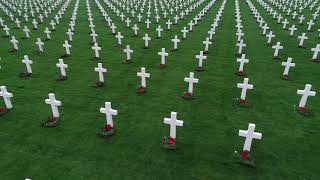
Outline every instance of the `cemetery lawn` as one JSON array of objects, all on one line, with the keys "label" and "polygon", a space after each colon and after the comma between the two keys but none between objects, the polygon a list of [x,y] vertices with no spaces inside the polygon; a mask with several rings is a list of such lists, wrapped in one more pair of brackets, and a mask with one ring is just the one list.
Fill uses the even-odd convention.
[{"label": "cemetery lawn", "polygon": [[[263,179],[320,180],[319,167],[320,155],[320,104],[319,97],[311,97],[308,101],[308,105],[315,115],[307,118],[297,113],[296,108],[301,96],[296,95],[297,89],[303,89],[306,83],[313,84],[313,90],[320,92],[320,64],[311,63],[311,49],[318,41],[316,32],[311,33],[306,43],[306,49],[299,49],[297,38],[288,38],[288,32],[283,30],[256,1],[252,0],[257,9],[276,33],[276,39],[284,45],[284,50],[280,52],[281,60],[272,59],[273,50],[265,45],[266,41],[259,28],[245,1],[239,1],[247,46],[244,50],[250,63],[245,66],[247,75],[255,89],[248,91],[247,97],[252,107],[243,108],[236,105],[241,91],[235,86],[244,79],[235,75],[239,64],[236,62],[235,7],[233,0],[228,0],[207,59],[203,62],[207,71],[194,74],[199,80],[194,89],[197,99],[193,101],[187,101],[182,98],[183,92],[187,90],[187,86],[183,79],[193,72],[198,63],[195,57],[203,47],[202,43],[222,2],[218,0],[199,24],[179,45],[177,52],[169,52],[166,69],[161,70],[158,66],[161,58],[156,54],[164,47],[168,52],[172,45],[171,40],[175,34],[181,35],[180,31],[201,8],[199,8],[177,25],[172,25],[172,30],[164,32],[162,39],[156,39],[156,24],[152,22],[150,31],[141,26],[138,37],[131,37],[133,32],[100,0],[100,2],[124,36],[124,45],[129,44],[134,51],[132,55],[133,63],[128,65],[121,64],[125,57],[122,51],[124,47],[118,47],[114,38],[95,2],[90,1],[99,44],[102,48],[100,61],[109,70],[105,75],[106,85],[100,89],[91,87],[98,78],[98,74],[93,70],[97,65],[97,61],[91,61],[94,53],[91,49],[87,13],[84,0],[80,0],[79,8],[70,56],[63,61],[69,65],[68,80],[61,82],[54,81],[58,74],[57,61],[64,52],[62,45],[67,37],[65,33],[76,1],[72,0],[56,32],[52,32],[52,40],[45,41],[44,54],[38,55],[35,50],[35,42],[37,37],[45,38],[44,30],[50,18],[40,25],[37,31],[31,30],[30,39],[21,39],[24,35],[22,30],[12,28],[11,32],[19,41],[20,51],[13,53],[7,51],[12,47],[8,38],[3,37],[4,31],[0,31],[1,81],[13,95],[13,110],[0,118],[0,179],[23,179],[27,177],[34,179],[137,179],[141,180],[160,179],[217,179],[221,180],[236,179]],[[257,168],[251,168],[239,164],[233,159],[234,151],[241,151],[245,139],[238,136],[238,129],[247,129],[249,123],[255,123],[257,132],[263,133],[263,140],[254,140],[252,149],[256,157]],[[169,126],[163,123],[163,118],[170,117],[170,111],[178,111],[178,119],[184,120],[184,127],[177,127],[177,142],[179,147],[178,151],[166,151],[161,148],[162,136],[169,136]],[[105,115],[98,112],[106,100],[112,102],[112,108],[118,110],[119,115],[114,117],[114,122],[117,132],[111,139],[100,139],[95,133],[105,124]],[[51,108],[43,102],[51,91],[55,93],[57,99],[62,101],[60,125],[55,128],[47,129],[39,126],[51,113]],[[136,74],[143,66],[151,76],[147,81],[147,93],[142,95],[135,93],[140,81]],[[280,61],[284,61],[290,56],[297,65],[289,71],[293,81],[285,81],[280,78],[283,68]],[[26,69],[21,62],[25,54],[34,61],[32,76],[23,80],[17,75]],[[143,36],[146,31],[152,39],[149,49],[143,49]],[[1,10],[1,15],[11,27],[15,26]],[[299,35],[306,29],[307,24],[299,27]],[[319,29],[319,23],[315,24],[314,30]],[[309,19],[312,14],[305,14]],[[163,29],[165,22],[161,21]]]}]

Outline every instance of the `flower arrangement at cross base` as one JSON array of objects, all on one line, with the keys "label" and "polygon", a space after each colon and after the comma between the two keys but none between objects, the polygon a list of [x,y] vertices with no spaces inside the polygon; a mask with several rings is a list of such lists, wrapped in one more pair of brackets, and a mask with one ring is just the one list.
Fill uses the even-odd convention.
[{"label": "flower arrangement at cross base", "polygon": [[95,82],[95,87],[103,87],[104,86],[104,82],[98,81]]},{"label": "flower arrangement at cross base", "polygon": [[141,94],[146,92],[146,88],[142,86],[139,86],[136,92],[138,93],[142,93]]},{"label": "flower arrangement at cross base", "polygon": [[203,66],[198,66],[198,68],[197,66],[195,70],[198,72],[202,72],[206,70],[205,69]]},{"label": "flower arrangement at cross base", "polygon": [[158,66],[162,69],[166,67],[166,65],[165,64],[161,64]]},{"label": "flower arrangement at cross base", "polygon": [[313,114],[306,108],[308,107],[298,107],[298,111],[301,115],[306,116],[310,116]]},{"label": "flower arrangement at cross base", "polygon": [[236,75],[241,76],[245,76],[245,72],[243,71],[238,71],[236,74]]},{"label": "flower arrangement at cross base", "polygon": [[24,78],[22,77],[27,77],[31,76],[31,73],[25,72],[23,72],[19,74],[19,77]]},{"label": "flower arrangement at cross base", "polygon": [[171,137],[168,137],[164,136],[162,142],[162,148],[165,149],[172,150],[176,150],[177,148],[175,139]]},{"label": "flower arrangement at cross base", "polygon": [[244,100],[240,98],[240,100],[238,102],[239,106],[246,107],[250,106],[247,100]]},{"label": "flower arrangement at cross base", "polygon": [[115,130],[111,125],[107,124],[105,124],[104,127],[101,128],[97,133],[99,136],[104,137],[109,137],[115,134]]},{"label": "flower arrangement at cross base", "polygon": [[184,92],[183,97],[185,99],[190,100],[195,99],[195,97],[192,93],[188,92]]},{"label": "flower arrangement at cross base", "polygon": [[9,109],[8,109],[5,107],[0,107],[0,116],[4,115],[4,114],[8,113]]},{"label": "flower arrangement at cross base", "polygon": [[59,122],[59,118],[51,116],[50,118],[49,116],[46,122],[42,123],[42,127],[50,128],[53,127],[57,126]]},{"label": "flower arrangement at cross base", "polygon": [[235,151],[235,157],[237,161],[241,164],[246,165],[251,167],[255,167],[256,166],[254,156],[253,158],[249,151],[245,150],[240,152]]},{"label": "flower arrangement at cross base", "polygon": [[65,81],[67,78],[67,76],[61,76],[61,75],[57,77],[56,80],[59,81]]}]

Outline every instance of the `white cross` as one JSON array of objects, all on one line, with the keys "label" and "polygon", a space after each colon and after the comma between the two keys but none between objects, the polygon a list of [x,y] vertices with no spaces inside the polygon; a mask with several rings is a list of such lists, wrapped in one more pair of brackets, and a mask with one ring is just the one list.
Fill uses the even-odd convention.
[{"label": "white cross", "polygon": [[21,21],[20,22],[18,18],[17,17],[15,22],[18,29],[19,27],[20,29],[20,25]]},{"label": "white cross", "polygon": [[138,33],[139,28],[136,23],[135,25],[134,23],[134,27],[132,28],[134,31],[134,35],[137,35]]},{"label": "white cross", "polygon": [[312,59],[315,60],[318,58],[318,54],[320,51],[320,44],[317,44],[315,48],[311,48],[311,50],[313,53]]},{"label": "white cross", "polygon": [[94,47],[93,45],[92,50],[96,51],[95,52],[95,57],[98,58],[99,58],[99,51],[101,50],[101,46],[100,48],[97,43],[94,43]]},{"label": "white cross", "polygon": [[293,36],[294,31],[296,31],[298,29],[294,26],[296,25],[292,25],[289,29],[290,30],[290,34],[288,35]]},{"label": "white cross", "polygon": [[282,22],[283,26],[283,29],[286,29],[287,24],[289,24],[288,20],[286,19]]},{"label": "white cross", "polygon": [[204,42],[203,40],[203,45],[204,43],[205,47],[204,51],[207,52],[208,52],[209,45],[213,44],[212,43],[209,39],[209,38],[208,36]]},{"label": "white cross", "polygon": [[65,44],[64,42],[63,46],[65,49],[66,54],[69,55],[70,55],[70,51],[71,45],[70,46],[67,40],[65,40]]},{"label": "white cross", "polygon": [[251,147],[251,146],[253,139],[260,139],[262,138],[262,134],[260,133],[254,132],[255,130],[255,124],[249,123],[248,130],[239,130],[239,136],[247,138],[245,140],[245,141],[243,149],[243,151],[249,151],[250,153]]},{"label": "white cross", "polygon": [[13,45],[13,48],[16,50],[20,49],[18,47],[18,45],[19,41],[17,40],[16,40],[15,36],[12,36],[10,41]]},{"label": "white cross", "polygon": [[177,45],[180,41],[180,38],[179,40],[177,34],[176,36],[175,34],[174,39],[170,40],[174,43],[174,49],[177,49]]},{"label": "white cross", "polygon": [[24,29],[23,30],[25,33],[26,38],[29,38],[29,34],[30,30],[26,27],[28,26],[24,26]]},{"label": "white cross", "polygon": [[68,68],[68,66],[66,63],[65,65],[63,59],[59,59],[59,63],[56,64],[57,67],[60,68],[61,76],[67,77],[66,76],[66,70],[64,69]]},{"label": "white cross", "polygon": [[286,62],[282,62],[282,66],[286,67],[285,68],[283,74],[285,76],[287,76],[291,67],[295,67],[295,63],[292,63],[292,58],[290,57],[289,56]]},{"label": "white cross", "polygon": [[100,108],[100,113],[102,113],[106,115],[107,125],[111,125],[109,126],[113,127],[113,120],[112,116],[117,115],[118,115],[118,111],[111,108],[111,102],[105,102],[105,106],[104,108]]},{"label": "white cross", "polygon": [[172,23],[169,18],[167,22],[166,23],[168,31],[169,29],[170,31]]},{"label": "white cross", "polygon": [[146,78],[149,78],[150,76],[150,74],[148,73],[146,73],[145,67],[142,67],[141,70],[141,72],[138,72],[137,75],[139,77],[141,77],[141,86],[145,88],[146,88]]},{"label": "white cross", "polygon": [[49,94],[49,99],[46,99],[45,102],[46,104],[50,105],[52,110],[53,116],[55,118],[59,118],[59,115],[58,106],[61,106],[62,105],[61,101],[56,100],[55,95],[56,94],[50,93]]},{"label": "white cross", "polygon": [[26,65],[27,71],[28,73],[32,73],[32,69],[31,66],[33,63],[33,61],[28,58],[28,55],[24,55],[24,60],[23,58],[22,63]]},{"label": "white cross", "polygon": [[307,31],[308,30],[309,32],[314,24],[313,20],[311,20],[307,23],[308,25]]},{"label": "white cross", "polygon": [[40,38],[37,38],[36,46],[37,45],[38,46],[38,50],[41,52],[43,52],[43,47],[44,43],[42,42]]},{"label": "white cross", "polygon": [[113,24],[115,23],[112,23],[112,25],[110,27],[112,31],[112,34],[115,34],[115,31],[117,27]]},{"label": "white cross", "polygon": [[9,29],[7,25],[4,25],[6,26],[2,29],[5,31],[6,35],[6,36],[10,36],[10,27]]},{"label": "white cross", "polygon": [[246,45],[246,44],[243,43],[243,39],[241,39],[239,43],[236,44],[236,45],[238,48],[238,54],[242,54],[242,48],[247,46]]},{"label": "white cross", "polygon": [[203,60],[207,59],[207,56],[204,56],[203,52],[204,54],[203,50],[202,52],[201,50],[199,55],[196,55],[196,57],[199,61],[199,65],[197,66],[202,67],[203,63]]},{"label": "white cross", "polygon": [[74,39],[72,37],[74,33],[70,30],[72,29],[67,29],[69,30],[65,33],[68,35],[69,41],[72,41]]},{"label": "white cross", "polygon": [[94,29],[92,29],[92,33],[90,35],[92,38],[92,42],[95,43],[96,43],[96,36],[97,38],[98,34],[96,34]]},{"label": "white cross", "polygon": [[157,28],[156,27],[157,35],[160,39],[161,36],[161,33],[163,30],[159,24]]},{"label": "white cross", "polygon": [[240,60],[238,57],[237,62],[240,63],[239,68],[239,72],[243,72],[244,65],[245,63],[249,63],[249,59],[245,59],[245,56],[247,55],[243,54],[242,53]]},{"label": "white cross", "polygon": [[165,124],[169,124],[170,126],[170,137],[174,139],[176,139],[176,127],[179,126],[183,126],[183,121],[181,120],[177,120],[177,113],[175,112],[171,112],[171,118],[164,118],[164,122]]},{"label": "white cross", "polygon": [[0,88],[1,92],[0,90],[0,96],[4,97],[3,98],[7,109],[12,109],[13,105],[12,107],[11,99],[9,99],[13,97],[12,93],[9,93],[6,88],[6,86],[1,86]]},{"label": "white cross", "polygon": [[183,38],[185,39],[186,38],[186,34],[189,32],[185,26],[182,31],[181,29],[181,31],[183,34]]},{"label": "white cross", "polygon": [[280,45],[280,42],[277,42],[276,45],[272,46],[272,48],[276,50],[274,50],[274,55],[272,56],[277,57],[278,56],[279,50],[283,49],[283,46]]},{"label": "white cross", "polygon": [[148,26],[146,26],[148,30],[150,28],[150,24],[151,22],[148,18],[145,22],[145,24]]},{"label": "white cross", "polygon": [[52,30],[55,30],[55,26],[56,24],[52,19],[50,23]]},{"label": "white cross", "polygon": [[161,64],[164,65],[166,61],[166,58],[169,54],[165,52],[165,48],[162,48],[161,52],[157,52],[159,53],[157,54],[161,56]]},{"label": "white cross", "polygon": [[107,69],[103,68],[102,63],[98,63],[98,67],[93,69],[96,71],[94,72],[98,72],[99,76],[99,82],[104,82],[104,77],[103,73],[106,73],[107,71]]},{"label": "white cross", "polygon": [[124,37],[121,35],[121,32],[118,32],[118,35],[117,33],[116,37],[118,41],[118,45],[122,45],[122,41],[120,40]]},{"label": "white cross", "polygon": [[275,36],[271,30],[266,36],[268,39],[267,38],[267,43],[270,44],[273,37],[275,37]]},{"label": "white cross", "polygon": [[145,47],[149,47],[149,41],[152,39],[147,35],[149,34],[144,34],[146,35],[142,38],[144,41],[144,43]]},{"label": "white cross", "polygon": [[301,15],[299,18],[299,24],[302,24],[305,19],[304,15]]},{"label": "white cross", "polygon": [[191,21],[187,24],[189,25],[189,30],[190,32],[193,31],[193,25],[194,25],[193,21]]},{"label": "white cross", "polygon": [[312,85],[308,84],[307,85],[306,83],[305,88],[304,90],[297,90],[297,94],[300,95],[302,95],[302,97],[299,103],[299,107],[302,108],[304,108],[306,104],[307,100],[309,96],[315,96],[316,94],[316,92],[315,91],[311,91]]},{"label": "white cross", "polygon": [[33,18],[32,24],[34,25],[34,29],[37,29],[38,27],[37,28],[38,22],[34,19]]},{"label": "white cross", "polygon": [[122,51],[125,53],[126,53],[127,60],[130,60],[131,58],[131,53],[133,53],[133,50],[130,49],[130,45],[128,45],[125,47],[127,48]]},{"label": "white cross", "polygon": [[192,72],[190,72],[189,78],[184,78],[184,81],[187,82],[188,82],[188,91],[191,95],[193,92],[193,85],[194,83],[198,83],[200,81],[198,79],[194,78],[194,73]]},{"label": "white cross", "polygon": [[130,26],[131,21],[128,17],[125,21],[127,25],[127,27],[131,27]]},{"label": "white cross", "polygon": [[46,26],[44,33],[46,34],[47,38],[47,39],[51,39],[51,35],[50,37],[51,32]]},{"label": "white cross", "polygon": [[248,85],[249,80],[248,78],[244,78],[244,82],[242,84],[240,83],[237,84],[237,87],[242,89],[241,94],[241,100],[246,100],[246,93],[248,89],[253,89],[253,85],[249,84]]},{"label": "white cross", "polygon": [[308,39],[308,36],[307,38],[306,33],[302,33],[302,35],[297,37],[299,38],[297,39],[300,39],[299,44],[300,47],[304,45],[304,40]]}]

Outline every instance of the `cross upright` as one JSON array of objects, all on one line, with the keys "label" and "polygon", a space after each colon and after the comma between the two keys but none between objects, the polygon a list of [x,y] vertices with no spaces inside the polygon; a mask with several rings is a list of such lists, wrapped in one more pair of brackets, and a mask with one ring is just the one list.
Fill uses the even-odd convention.
[{"label": "cross upright", "polygon": [[130,49],[130,45],[128,45],[125,47],[127,48],[122,51],[125,53],[126,53],[126,57],[128,57],[125,59],[130,60],[131,58],[131,53],[133,53],[133,50]]},{"label": "cross upright", "polygon": [[33,61],[28,58],[28,55],[24,55],[24,60],[23,58],[22,63],[26,65],[27,70],[28,71],[26,72],[31,74],[32,73],[32,69],[31,66],[33,63]]},{"label": "cross upright", "polygon": [[316,94],[316,92],[315,91],[311,91],[312,86],[311,84],[307,84],[306,83],[305,88],[304,90],[297,90],[297,94],[300,95],[302,95],[301,99],[299,103],[299,108],[304,108],[306,104],[307,100],[309,96],[315,96]]},{"label": "cross upright", "polygon": [[247,138],[245,140],[245,141],[243,149],[243,151],[249,151],[250,153],[251,147],[251,146],[253,139],[260,139],[262,138],[262,134],[260,133],[254,132],[255,130],[255,124],[249,123],[248,130],[239,130],[239,136]]},{"label": "cross upright", "polygon": [[240,42],[239,41],[236,45],[238,48],[238,54],[242,54],[242,51],[243,47],[246,47],[246,44],[243,43],[243,39],[241,39]]},{"label": "cross upright", "polygon": [[280,45],[280,42],[277,42],[276,45],[272,46],[273,49],[275,49],[274,53],[274,57],[277,57],[279,52],[279,50],[283,49],[283,46]]},{"label": "cross upright", "polygon": [[302,33],[302,35],[297,37],[299,38],[297,39],[300,39],[299,44],[298,46],[301,47],[304,45],[304,40],[308,39],[308,36],[307,38],[306,33]]},{"label": "cross upright", "polygon": [[188,91],[191,95],[193,92],[193,85],[194,83],[198,83],[200,81],[198,79],[194,78],[194,73],[192,72],[190,72],[190,74],[188,78],[184,78],[184,81],[187,82],[188,82]]},{"label": "cross upright", "polygon": [[44,32],[46,35],[47,39],[51,39],[51,35],[50,37],[51,32],[48,27],[46,27]]},{"label": "cross upright", "polygon": [[65,40],[65,44],[64,42],[63,46],[65,49],[65,51],[66,55],[70,55],[70,51],[71,45],[70,46],[67,40]]},{"label": "cross upright", "polygon": [[137,75],[139,77],[141,77],[141,86],[145,88],[146,88],[146,78],[149,78],[150,76],[150,74],[148,73],[146,73],[145,67],[141,67],[141,72],[138,72]]},{"label": "cross upright", "polygon": [[183,121],[181,120],[177,120],[177,112],[171,112],[171,118],[164,118],[164,122],[165,124],[169,124],[170,126],[170,137],[174,139],[176,139],[176,127],[179,126],[183,126]]},{"label": "cross upright", "polygon": [[249,63],[249,59],[246,59],[245,56],[247,55],[243,54],[242,53],[241,58],[239,58],[238,57],[237,62],[240,63],[239,68],[239,72],[243,72],[244,66],[245,63]]},{"label": "cross upright", "polygon": [[30,30],[26,27],[28,26],[24,26],[23,32],[24,30],[25,34],[25,37],[27,38],[31,37],[29,35]]},{"label": "cross upright", "polygon": [[320,44],[317,44],[316,47],[312,48],[311,49],[311,50],[313,53],[312,59],[315,60],[318,58],[318,54],[320,51]]},{"label": "cross upright", "polygon": [[94,72],[98,72],[99,76],[99,82],[104,82],[104,77],[103,73],[106,73],[107,71],[107,69],[103,68],[102,63],[98,63],[98,67],[93,69],[96,71]]},{"label": "cross upright", "polygon": [[176,36],[175,34],[174,39],[170,40],[173,42],[174,46],[174,48],[172,49],[176,50],[177,48],[177,46],[180,41],[180,38],[179,40],[177,34]]},{"label": "cross upright", "polygon": [[106,116],[107,125],[111,125],[109,126],[113,127],[113,117],[111,116],[118,115],[118,111],[111,108],[111,102],[105,102],[105,106],[104,108],[100,108],[100,113],[102,113],[106,115]]},{"label": "cross upright", "polygon": [[68,68],[68,66],[66,63],[65,65],[63,59],[59,59],[59,63],[56,64],[56,68],[57,66],[60,70],[61,74],[61,76],[64,76],[65,78],[66,74],[66,68]]},{"label": "cross upright", "polygon": [[246,93],[248,89],[253,89],[253,85],[252,85],[248,83],[249,81],[249,79],[248,78],[244,78],[244,82],[242,84],[240,83],[237,84],[237,87],[242,89],[241,93],[241,97],[240,97],[242,101],[245,101],[246,99]]},{"label": "cross upright", "polygon": [[58,106],[61,106],[62,105],[61,101],[56,100],[55,95],[56,94],[50,93],[49,94],[49,99],[46,99],[45,102],[46,104],[50,105],[52,110],[53,116],[55,118],[59,118],[60,114],[59,116]]},{"label": "cross upright", "polygon": [[94,43],[94,47],[93,45],[92,50],[96,51],[95,52],[95,57],[98,58],[100,57],[99,54],[100,49],[101,51],[101,47],[98,46],[98,43]]},{"label": "cross upright", "polygon": [[118,44],[118,45],[122,45],[122,41],[120,40],[124,37],[121,35],[121,32],[118,32],[118,34],[116,36]]},{"label": "cross upright", "polygon": [[159,24],[158,27],[156,29],[157,33],[157,37],[160,38],[161,37],[161,33],[163,30]]},{"label": "cross upright", "polygon": [[36,45],[38,46],[39,53],[40,51],[42,53],[43,52],[43,48],[44,44],[41,40],[42,39],[38,38],[37,39]]},{"label": "cross upright", "polygon": [[282,66],[286,67],[285,68],[283,74],[283,76],[288,76],[289,71],[291,67],[295,67],[295,63],[292,63],[292,58],[290,57],[288,57],[286,62],[282,62]]},{"label": "cross upright", "polygon": [[13,105],[12,107],[11,98],[13,97],[12,93],[9,93],[6,88],[6,86],[1,86],[0,89],[0,96],[2,96],[5,103],[7,109],[12,109]]},{"label": "cross upright", "polygon": [[144,45],[145,47],[149,47],[149,41],[152,39],[147,35],[149,34],[144,34],[146,35],[142,38],[144,41]]},{"label": "cross upright", "polygon": [[198,66],[201,67],[203,66],[203,60],[207,59],[207,56],[204,56],[204,52],[202,51],[200,51],[199,55],[196,55],[197,60],[198,58],[199,64]]},{"label": "cross upright", "polygon": [[161,55],[161,64],[164,65],[166,60],[166,58],[169,54],[165,52],[165,48],[162,48],[160,53],[159,51],[158,54],[160,57]]},{"label": "cross upright", "polygon": [[183,38],[186,39],[186,36],[189,31],[188,31],[186,27],[184,27],[183,30],[180,31],[183,33]]}]

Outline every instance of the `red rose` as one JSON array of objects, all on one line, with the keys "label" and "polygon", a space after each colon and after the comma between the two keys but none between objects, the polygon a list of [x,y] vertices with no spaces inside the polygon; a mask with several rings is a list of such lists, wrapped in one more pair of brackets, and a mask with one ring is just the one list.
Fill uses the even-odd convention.
[{"label": "red rose", "polygon": [[106,124],[104,128],[105,128],[106,131],[110,131],[114,128],[110,125],[108,124]]},{"label": "red rose", "polygon": [[0,108],[0,113],[1,113],[6,111],[6,108]]},{"label": "red rose", "polygon": [[246,104],[246,100],[240,99],[240,104]]},{"label": "red rose", "polygon": [[249,159],[249,151],[246,150],[241,153],[242,158],[246,160]]},{"label": "red rose", "polygon": [[167,142],[171,145],[174,145],[175,143],[175,139],[171,137],[169,137],[169,141]]},{"label": "red rose", "polygon": [[55,122],[56,120],[56,118],[55,117],[51,117],[49,120],[49,122]]},{"label": "red rose", "polygon": [[299,107],[299,111],[302,113],[307,113],[308,109],[307,111],[307,108],[303,107]]},{"label": "red rose", "polygon": [[184,95],[186,97],[190,97],[192,94],[188,92],[185,92]]},{"label": "red rose", "polygon": [[138,92],[142,93],[145,92],[145,87],[141,86],[138,88]]}]

